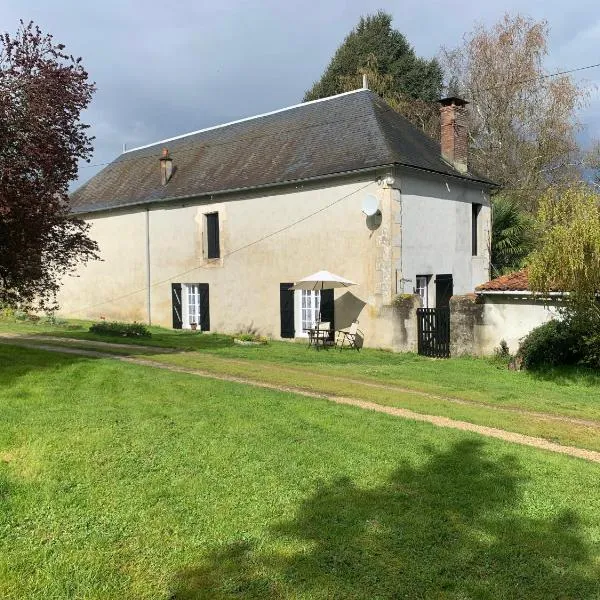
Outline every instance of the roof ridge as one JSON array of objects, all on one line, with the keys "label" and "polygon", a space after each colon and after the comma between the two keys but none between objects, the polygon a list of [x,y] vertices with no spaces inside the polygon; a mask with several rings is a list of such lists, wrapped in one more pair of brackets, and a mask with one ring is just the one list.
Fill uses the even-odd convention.
[{"label": "roof ridge", "polygon": [[367,88],[359,88],[357,89],[326,97],[310,101],[304,102],[267,112],[208,127],[175,136],[133,148],[123,151],[122,155],[172,141],[178,140],[190,136],[209,131],[218,129],[237,124],[269,116],[302,107],[339,98],[345,96],[366,91],[371,91]]}]

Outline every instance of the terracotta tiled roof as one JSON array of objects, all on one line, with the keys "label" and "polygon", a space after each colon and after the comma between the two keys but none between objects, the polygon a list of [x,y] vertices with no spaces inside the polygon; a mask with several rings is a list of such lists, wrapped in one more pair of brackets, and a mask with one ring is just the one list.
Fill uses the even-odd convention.
[{"label": "terracotta tiled roof", "polygon": [[[495,185],[488,180],[473,173],[461,173],[442,159],[440,145],[393,110],[375,94],[365,89],[307,103],[265,115],[197,132],[124,153],[70,196],[73,213],[82,213],[245,189],[282,184],[353,171],[397,164],[479,182],[488,187]],[[173,160],[173,176],[166,185],[161,185],[159,158],[164,147],[168,147]]]},{"label": "terracotta tiled roof", "polygon": [[481,285],[476,288],[477,292],[486,291],[529,291],[529,285],[527,271],[522,269],[521,271],[515,272],[498,277]]}]

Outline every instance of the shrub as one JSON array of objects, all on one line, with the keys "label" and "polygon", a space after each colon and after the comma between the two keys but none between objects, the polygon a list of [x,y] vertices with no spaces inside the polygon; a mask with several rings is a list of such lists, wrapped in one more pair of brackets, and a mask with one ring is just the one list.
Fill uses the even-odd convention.
[{"label": "shrub", "polygon": [[582,346],[581,337],[578,333],[577,328],[573,326],[571,322],[567,321],[552,320],[532,330],[522,341],[517,354],[522,359],[524,368],[533,369],[543,367],[574,364],[578,363],[582,358]]},{"label": "shrub", "polygon": [[582,342],[583,352],[583,356],[580,361],[583,365],[597,369],[600,369],[600,331],[595,331],[584,336]]},{"label": "shrub", "polygon": [[258,335],[257,333],[252,333],[247,332],[235,334],[234,338],[240,341],[246,342],[250,342],[264,344],[268,344],[269,340],[266,337]]},{"label": "shrub", "polygon": [[136,337],[147,338],[151,337],[151,334],[143,324],[134,322],[135,323],[111,322],[101,321],[90,326],[89,331],[96,334],[105,335],[125,337]]},{"label": "shrub", "polygon": [[505,359],[510,357],[510,351],[507,342],[502,338],[498,347],[494,349],[494,353],[496,358],[501,359]]},{"label": "shrub", "polygon": [[55,313],[49,312],[43,320],[43,323],[49,325],[59,327],[63,327],[68,325],[68,321],[64,319],[56,317]]}]

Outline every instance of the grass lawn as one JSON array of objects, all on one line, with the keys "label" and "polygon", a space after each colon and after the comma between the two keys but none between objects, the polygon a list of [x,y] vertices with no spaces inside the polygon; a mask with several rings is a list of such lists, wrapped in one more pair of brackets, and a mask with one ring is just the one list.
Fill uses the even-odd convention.
[{"label": "grass lawn", "polygon": [[[152,338],[142,340],[100,336],[87,332],[89,323],[78,322],[79,329],[70,329],[39,324],[0,323],[0,331],[53,334],[58,341],[62,336],[81,340],[125,342],[129,344],[129,353],[151,355],[152,360],[223,374],[227,374],[284,386],[295,386],[326,394],[343,395],[387,405],[396,406],[545,438],[562,444],[600,450],[600,427],[582,423],[572,423],[522,414],[514,410],[534,411],[558,416],[600,421],[600,375],[585,369],[557,369],[542,374],[508,371],[505,364],[493,359],[455,358],[448,360],[433,360],[411,354],[400,354],[366,349],[359,353],[352,351],[309,351],[304,344],[273,342],[267,346],[249,347],[234,345],[231,337],[213,334],[208,335],[154,328]],[[455,397],[480,404],[457,404],[442,398],[427,397],[424,393]],[[174,353],[139,349],[139,344],[181,350]]]},{"label": "grass lawn", "polygon": [[4,599],[77,599],[369,598],[600,599],[600,465],[299,396],[120,363],[0,346],[0,397],[3,425],[0,429],[0,597]]}]

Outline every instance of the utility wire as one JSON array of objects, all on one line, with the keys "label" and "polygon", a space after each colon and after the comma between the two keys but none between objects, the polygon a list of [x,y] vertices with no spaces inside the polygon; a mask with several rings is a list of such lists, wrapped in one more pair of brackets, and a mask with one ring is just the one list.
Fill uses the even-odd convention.
[{"label": "utility wire", "polygon": [[[262,242],[299,224],[321,213],[355,194],[356,194],[370,186],[374,182],[370,181],[367,184],[337,199],[323,207],[277,230],[267,234],[255,240],[237,248],[227,253],[223,254],[223,259]],[[148,290],[146,286],[119,296],[91,305],[73,311],[73,314],[78,313],[126,298]],[[151,288],[158,286],[195,271],[208,268],[204,265],[199,265],[190,269],[172,275],[167,278],[155,282],[150,285]]]},{"label": "utility wire", "polygon": [[[549,73],[532,78],[510,83],[503,83],[476,91],[480,93],[503,87],[511,87],[544,79],[600,67],[600,63],[598,63],[553,73]],[[308,129],[314,127],[339,123],[356,120],[356,116],[351,119],[343,119],[325,122],[298,128],[287,130],[288,131],[299,131]],[[161,152],[141,155],[137,155],[119,161],[120,163],[131,160],[136,160],[155,156],[160,158]],[[212,147],[230,144],[239,142],[241,140],[232,140],[224,142],[218,142],[208,143],[206,147]],[[179,146],[175,152],[179,153],[190,151],[198,148],[189,144],[184,146]],[[99,163],[81,166],[80,169],[110,165],[113,161],[109,162]],[[246,141],[251,141],[262,137],[266,137],[267,134],[263,134],[242,139]],[[435,101],[431,102],[428,104],[438,104]],[[394,110],[390,107],[388,111]],[[161,144],[158,141],[155,145]],[[170,140],[174,142],[179,140]],[[134,152],[134,149],[129,152]]]}]

